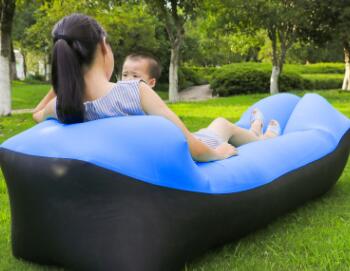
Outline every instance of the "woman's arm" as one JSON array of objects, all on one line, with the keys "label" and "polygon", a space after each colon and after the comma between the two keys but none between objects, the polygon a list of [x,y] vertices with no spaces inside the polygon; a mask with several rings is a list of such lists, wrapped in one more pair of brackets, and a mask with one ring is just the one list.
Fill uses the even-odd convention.
[{"label": "woman's arm", "polygon": [[47,117],[54,117],[56,118],[55,114],[54,107],[56,104],[56,100],[57,99],[53,98],[41,109],[33,113],[33,118],[37,123],[40,122],[44,121]]},{"label": "woman's arm", "polygon": [[140,88],[141,104],[143,109],[147,114],[163,116],[171,121],[181,129],[185,136],[189,145],[190,151],[192,156],[194,160],[204,162],[225,159],[237,153],[236,152],[233,146],[229,144],[223,144],[215,150],[209,147],[193,136],[176,114],[170,110],[164,102],[146,83],[140,82]]},{"label": "woman's arm", "polygon": [[35,108],[33,111],[33,113],[35,113],[45,108],[45,107],[52,99],[56,97],[56,95],[52,88],[51,88],[47,94],[39,103]]}]

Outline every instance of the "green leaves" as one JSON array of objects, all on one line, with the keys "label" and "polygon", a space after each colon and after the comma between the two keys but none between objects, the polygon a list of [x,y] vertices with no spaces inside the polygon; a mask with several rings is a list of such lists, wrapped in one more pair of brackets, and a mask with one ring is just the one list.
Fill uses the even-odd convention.
[{"label": "green leaves", "polygon": [[[162,22],[150,11],[143,1],[132,0],[127,1],[87,0],[78,1],[72,0],[53,0],[51,1],[46,1],[40,4],[32,4],[27,7],[34,15],[23,22],[23,26],[19,27],[17,38],[20,42],[21,47],[31,51],[35,51],[39,55],[46,56],[51,53],[52,43],[51,31],[55,23],[65,16],[75,12],[83,13],[94,17],[106,30],[109,36],[109,41],[112,45],[115,57],[116,67],[116,73],[120,72],[121,66],[125,56],[129,53],[135,51],[149,51],[156,55],[160,55],[162,59],[167,59],[168,49],[168,43],[164,37],[163,26]],[[23,9],[20,13],[27,16],[27,11]]]}]

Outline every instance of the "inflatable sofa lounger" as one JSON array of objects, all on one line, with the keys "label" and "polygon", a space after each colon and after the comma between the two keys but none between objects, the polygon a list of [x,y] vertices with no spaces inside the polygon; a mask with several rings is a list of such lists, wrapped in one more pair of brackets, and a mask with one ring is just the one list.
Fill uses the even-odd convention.
[{"label": "inflatable sofa lounger", "polygon": [[180,270],[186,262],[209,249],[235,240],[258,228],[262,227],[277,217],[315,197],[322,195],[332,187],[340,176],[347,162],[350,146],[350,120],[335,110],[324,98],[314,94],[308,94],[301,98],[291,94],[279,94],[261,100],[246,111],[237,124],[245,128],[249,126],[249,118],[252,108],[257,107],[264,113],[266,122],[273,117],[281,123],[283,133],[280,137],[239,146],[239,155],[225,160],[206,163],[196,163],[191,158],[186,140],[179,129],[164,118],[152,116],[110,118],[72,125],[64,125],[53,119],[49,119],[5,141],[0,147],[0,163],[7,184],[10,201],[12,226],[12,247],[14,256],[37,263],[61,266],[75,270],[88,270],[157,271]]}]

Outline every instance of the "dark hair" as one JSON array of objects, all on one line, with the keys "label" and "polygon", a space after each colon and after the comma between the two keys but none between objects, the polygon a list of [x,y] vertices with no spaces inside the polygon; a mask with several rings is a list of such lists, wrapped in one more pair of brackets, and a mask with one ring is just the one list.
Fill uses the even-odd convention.
[{"label": "dark hair", "polygon": [[160,64],[160,61],[153,55],[149,53],[143,52],[140,52],[136,53],[132,53],[130,54],[126,57],[124,62],[128,59],[138,60],[139,59],[144,59],[148,60],[149,66],[149,73],[151,77],[151,78],[155,78],[157,80],[160,78],[162,70],[162,68]]},{"label": "dark hair", "polygon": [[102,41],[106,34],[102,27],[91,17],[81,14],[72,14],[65,17],[55,24],[52,34],[54,44],[52,56],[52,82],[53,88],[57,96],[57,102],[56,109],[59,120],[66,124],[71,123],[84,122],[84,107],[83,100],[85,88],[84,75],[83,69],[89,66],[93,61],[98,43]]}]

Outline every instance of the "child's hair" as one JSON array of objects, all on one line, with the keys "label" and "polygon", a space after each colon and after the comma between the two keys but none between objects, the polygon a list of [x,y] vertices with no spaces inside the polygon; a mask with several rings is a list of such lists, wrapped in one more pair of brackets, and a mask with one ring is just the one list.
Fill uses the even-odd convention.
[{"label": "child's hair", "polygon": [[55,24],[52,32],[53,42],[54,43],[52,55],[52,82],[53,88],[57,96],[57,104],[56,109],[58,118],[64,123],[76,123],[84,121],[84,107],[83,100],[85,85],[83,73],[83,69],[89,66],[93,61],[98,43],[102,41],[106,34],[102,27],[91,17],[81,14],[72,14],[65,17]]},{"label": "child's hair", "polygon": [[149,65],[149,69],[148,69],[150,77],[153,78],[155,78],[157,80],[160,78],[162,70],[160,62],[155,56],[149,53],[143,52],[139,52],[135,53],[132,53],[126,56],[124,63],[127,59],[135,60],[144,59],[148,61]]}]

